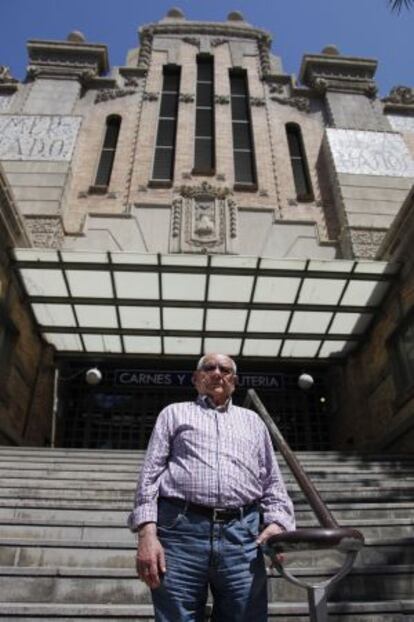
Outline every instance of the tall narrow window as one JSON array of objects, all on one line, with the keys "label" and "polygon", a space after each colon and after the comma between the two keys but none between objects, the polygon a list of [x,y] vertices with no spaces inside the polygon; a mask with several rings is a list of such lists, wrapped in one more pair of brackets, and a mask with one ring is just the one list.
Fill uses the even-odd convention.
[{"label": "tall narrow window", "polygon": [[197,80],[196,103],[195,157],[194,158],[194,168],[193,173],[209,175],[214,173],[215,166],[214,123],[214,82],[213,84],[214,70],[213,57],[209,56],[198,56],[197,61]]},{"label": "tall narrow window", "polygon": [[246,71],[230,71],[231,103],[232,116],[233,146],[235,173],[235,187],[242,189],[255,189],[256,185],[256,175],[254,157],[250,111],[248,96],[247,80]]},{"label": "tall narrow window", "polygon": [[180,78],[180,68],[176,66],[164,66],[163,71],[163,83],[158,127],[153,172],[153,181],[169,184],[173,179],[176,132],[178,109],[178,101]]},{"label": "tall narrow window", "polygon": [[300,128],[297,124],[291,123],[286,124],[286,131],[295,186],[297,201],[313,201],[313,195],[309,172]]},{"label": "tall narrow window", "polygon": [[95,184],[93,189],[97,190],[105,191],[109,185],[112,171],[121,123],[121,117],[114,115],[107,118],[105,136],[96,176]]}]

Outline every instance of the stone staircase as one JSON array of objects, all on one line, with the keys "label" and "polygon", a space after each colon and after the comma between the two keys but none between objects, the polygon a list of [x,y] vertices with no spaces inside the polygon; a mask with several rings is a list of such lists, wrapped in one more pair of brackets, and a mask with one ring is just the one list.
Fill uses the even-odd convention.
[{"label": "stone staircase", "polygon": [[[14,621],[102,622],[112,620],[150,622],[153,618],[148,590],[136,577],[134,568],[135,538],[125,527],[126,517],[131,507],[137,472],[144,452],[74,450],[0,447],[0,619]],[[298,453],[300,460],[340,524],[359,528],[366,536],[366,543],[351,574],[332,593],[329,600],[330,620],[334,622],[414,622],[414,458],[395,456],[383,457],[329,452],[325,453]],[[308,619],[305,592],[278,577],[269,579],[270,595],[270,621],[303,622]],[[287,562],[301,577],[316,581],[325,578],[339,563],[339,553],[323,552],[317,555],[290,554]],[[285,471],[285,478],[295,503],[298,527],[316,526],[316,520],[289,473]]]}]

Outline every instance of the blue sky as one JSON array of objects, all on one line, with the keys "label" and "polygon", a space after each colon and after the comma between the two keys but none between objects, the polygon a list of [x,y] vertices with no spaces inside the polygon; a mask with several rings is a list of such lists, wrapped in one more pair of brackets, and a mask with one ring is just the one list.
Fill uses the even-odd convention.
[{"label": "blue sky", "polygon": [[27,39],[64,39],[71,30],[81,30],[89,42],[104,43],[108,46],[111,65],[124,65],[127,50],[137,46],[137,27],[143,24],[160,20],[172,6],[179,6],[190,20],[224,21],[230,10],[241,10],[247,22],[270,31],[273,38],[273,52],[282,57],[285,72],[298,74],[303,53],[318,53],[325,45],[335,43],[342,54],[377,58],[379,65],[376,76],[381,96],[387,94],[392,86],[400,84],[414,86],[414,56],[413,52],[414,10],[403,10],[400,15],[390,13],[385,0],[277,0],[182,0],[178,2],[155,0],[0,0],[0,64],[9,66],[14,76],[23,80],[27,63],[26,44]]}]

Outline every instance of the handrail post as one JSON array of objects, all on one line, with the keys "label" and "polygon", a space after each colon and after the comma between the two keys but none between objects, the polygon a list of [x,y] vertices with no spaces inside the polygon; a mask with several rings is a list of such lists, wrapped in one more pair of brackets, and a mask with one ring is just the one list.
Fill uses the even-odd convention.
[{"label": "handrail post", "polygon": [[328,622],[327,603],[327,592],[325,587],[315,586],[308,586],[307,589],[309,608],[309,614],[310,622]]},{"label": "handrail post", "polygon": [[[341,528],[326,506],[317,489],[307,475],[296,456],[289,446],[254,389],[249,389],[244,404],[247,408],[252,403],[266,426],[278,449],[294,476],[323,528],[300,529],[290,532],[283,532],[268,539],[268,545],[274,556],[273,565],[280,574],[291,583],[306,589],[308,598],[310,622],[328,622],[327,595],[334,584],[339,582],[351,569],[359,549],[364,545],[364,537],[358,530],[351,528]],[[317,584],[310,584],[294,576],[283,564],[277,555],[290,550],[298,551],[298,546],[308,550],[312,550],[335,547],[345,553],[345,559],[342,566],[335,575]]]}]

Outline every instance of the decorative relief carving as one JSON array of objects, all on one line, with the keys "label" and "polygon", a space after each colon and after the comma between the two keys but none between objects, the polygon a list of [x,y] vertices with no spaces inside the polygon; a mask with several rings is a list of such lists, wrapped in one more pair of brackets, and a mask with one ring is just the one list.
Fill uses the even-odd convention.
[{"label": "decorative relief carving", "polygon": [[124,85],[126,88],[137,88],[139,85],[139,80],[136,78],[131,77],[127,77],[125,80]]},{"label": "decorative relief carving", "polygon": [[386,103],[392,103],[404,105],[414,105],[414,89],[410,87],[400,85],[392,88],[388,96],[381,100]]},{"label": "decorative relief carving", "polygon": [[217,47],[224,44],[228,43],[230,41],[226,38],[212,38],[211,41],[211,46],[213,47]]},{"label": "decorative relief carving", "polygon": [[230,237],[234,239],[237,237],[238,227],[238,212],[236,204],[233,200],[228,200],[229,212],[229,221]]},{"label": "decorative relief carving", "polygon": [[25,218],[26,229],[27,228],[34,247],[39,248],[53,248],[57,249],[61,248],[64,240],[64,232],[60,218],[35,217]]},{"label": "decorative relief carving", "polygon": [[143,100],[146,101],[157,101],[159,98],[159,94],[154,92],[144,92],[143,96]]},{"label": "decorative relief carving", "polygon": [[178,238],[180,234],[181,226],[182,204],[182,199],[175,199],[172,204],[172,238]]},{"label": "decorative relief carving", "polygon": [[8,83],[8,84],[13,83],[17,83],[17,80],[12,77],[9,67],[8,67],[4,65],[0,65],[0,82],[1,84]]},{"label": "decorative relief carving", "polygon": [[307,98],[301,97],[281,97],[273,95],[269,98],[273,101],[275,101],[283,105],[288,105],[296,108],[300,111],[305,112],[310,112],[310,102]]},{"label": "decorative relief carving", "polygon": [[118,98],[136,94],[138,90],[134,89],[124,89],[119,88],[115,89],[104,89],[98,92],[95,98],[95,103],[105,102],[116,99]]},{"label": "decorative relief carving", "polygon": [[151,58],[153,37],[153,28],[148,27],[144,28],[140,31],[140,38],[141,44],[139,52],[138,62],[138,66],[146,70],[149,68]]},{"label": "decorative relief carving", "polygon": [[414,162],[401,136],[397,134],[381,132],[334,129],[327,129],[327,136],[333,158],[336,171],[342,173],[389,176],[394,177],[414,177]]},{"label": "decorative relief carving", "polygon": [[193,198],[203,194],[207,194],[220,199],[223,199],[229,196],[233,192],[227,187],[214,187],[209,182],[203,181],[200,185],[196,186],[187,186],[183,185],[175,189],[177,193],[186,198]]},{"label": "decorative relief carving", "polygon": [[379,248],[386,234],[386,231],[374,231],[366,229],[349,229],[349,236],[354,256],[358,258],[375,259]]},{"label": "decorative relief carving", "polygon": [[277,93],[280,94],[284,93],[284,89],[283,85],[278,83],[272,82],[268,82],[268,84],[269,90],[271,94]]},{"label": "decorative relief carving", "polygon": [[237,237],[237,207],[235,202],[228,197],[233,193],[227,188],[214,187],[206,181],[197,186],[181,186],[174,190],[181,195],[173,200],[172,207],[171,230],[171,242],[170,247],[172,252],[214,252],[221,253],[234,251],[233,247]]},{"label": "decorative relief carving", "polygon": [[199,48],[200,46],[200,39],[196,37],[185,36],[182,40],[187,43],[194,46]]},{"label": "decorative relief carving", "polygon": [[269,52],[271,44],[271,39],[269,35],[265,35],[258,39],[259,55],[260,65],[263,79],[267,77],[271,74],[271,67],[270,56]]},{"label": "decorative relief carving", "polygon": [[230,102],[230,96],[224,95],[215,95],[214,98],[215,104],[224,105],[229,104]]},{"label": "decorative relief carving", "polygon": [[0,158],[14,160],[70,161],[76,138],[81,122],[81,117],[50,115],[1,115],[0,120]]},{"label": "decorative relief carving", "polygon": [[180,93],[179,96],[179,102],[186,103],[191,103],[195,101],[195,97],[193,94],[187,93]]},{"label": "decorative relief carving", "polygon": [[260,107],[265,106],[265,100],[264,98],[256,97],[250,97],[249,99],[251,107],[252,106]]}]

